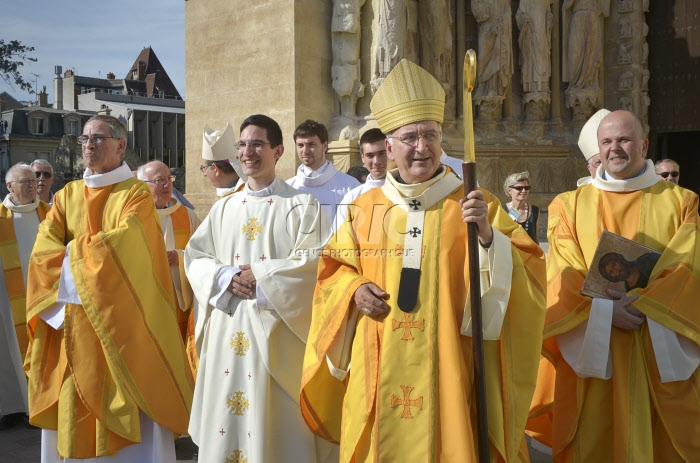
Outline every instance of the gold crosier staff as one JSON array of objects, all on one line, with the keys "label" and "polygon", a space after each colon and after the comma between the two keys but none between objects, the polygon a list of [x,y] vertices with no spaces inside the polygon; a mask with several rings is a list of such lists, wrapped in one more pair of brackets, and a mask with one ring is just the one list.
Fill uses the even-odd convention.
[{"label": "gold crosier staff", "polygon": [[[479,462],[486,463],[490,461],[488,439],[488,427],[484,364],[482,318],[481,291],[480,285],[478,230],[476,222],[469,222],[468,227],[468,242],[471,308],[472,330],[472,339],[477,425],[478,449]],[[471,49],[466,52],[463,70],[463,112],[464,134],[464,162],[462,166],[463,173],[465,197],[477,188],[477,177],[473,126],[472,93],[476,79],[476,52]]]}]

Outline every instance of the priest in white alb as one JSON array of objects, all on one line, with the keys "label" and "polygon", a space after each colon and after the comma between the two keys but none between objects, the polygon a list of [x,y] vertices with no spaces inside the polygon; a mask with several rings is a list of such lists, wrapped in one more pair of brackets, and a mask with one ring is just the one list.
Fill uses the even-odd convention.
[{"label": "priest in white alb", "polygon": [[0,260],[2,266],[0,277],[0,430],[9,429],[25,421],[28,409],[27,398],[27,378],[22,366],[28,343],[26,327],[26,285],[29,260],[36,237],[39,224],[45,217],[50,207],[37,197],[37,180],[31,166],[20,163],[10,168],[4,178],[9,192],[0,206]]},{"label": "priest in white alb", "polygon": [[199,448],[199,460],[208,462],[245,461],[261,463],[334,461],[327,459],[334,446],[319,441],[323,448],[317,448],[316,440],[304,423],[299,407],[298,396],[305,342],[310,324],[313,289],[323,236],[327,236],[329,223],[318,202],[312,195],[295,190],[275,175],[275,164],[284,151],[281,129],[275,121],[265,115],[252,115],[242,122],[237,154],[248,177],[245,187],[216,202],[207,217],[192,237],[185,251],[186,272],[198,301],[195,334],[200,361],[197,376],[189,433]]}]

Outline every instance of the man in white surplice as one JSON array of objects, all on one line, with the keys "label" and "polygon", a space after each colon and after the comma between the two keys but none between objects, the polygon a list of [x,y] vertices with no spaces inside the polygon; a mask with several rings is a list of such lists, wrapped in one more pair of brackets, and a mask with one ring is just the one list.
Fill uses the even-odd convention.
[{"label": "man in white surplice", "polygon": [[[5,177],[7,187],[10,192],[0,206],[0,241],[3,245],[0,249],[0,261],[3,270],[0,274],[0,353],[0,422],[0,430],[9,429],[24,421],[28,410],[27,397],[27,379],[23,369],[23,362],[27,347],[25,294],[29,260],[36,237],[39,224],[50,208],[37,198],[37,181],[30,166],[25,164],[17,164],[9,169]],[[21,273],[21,279],[16,278],[18,269]],[[18,262],[21,268],[15,267]]]},{"label": "man in white surplice", "polygon": [[323,456],[333,449],[324,447],[318,454],[314,437],[302,420],[298,399],[304,348],[311,317],[311,301],[322,237],[328,233],[329,221],[312,195],[299,192],[275,176],[275,163],[283,155],[282,132],[277,123],[265,115],[252,115],[242,123],[237,152],[248,180],[244,188],[219,200],[190,240],[185,252],[186,273],[199,303],[197,308],[195,337],[200,359],[189,432],[199,449],[199,461],[302,462],[328,461]]},{"label": "man in white surplice", "polygon": [[302,164],[299,167],[295,176],[287,180],[288,185],[307,193],[311,193],[321,204],[329,219],[333,223],[337,208],[346,193],[361,185],[357,179],[337,170],[331,161],[325,159],[328,148],[328,132],[324,125],[316,121],[306,120],[296,128],[293,135],[298,156]]}]

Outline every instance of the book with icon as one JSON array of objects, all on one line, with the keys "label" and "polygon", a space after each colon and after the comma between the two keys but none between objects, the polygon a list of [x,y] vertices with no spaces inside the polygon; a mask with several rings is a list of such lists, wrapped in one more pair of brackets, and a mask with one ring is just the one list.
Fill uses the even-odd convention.
[{"label": "book with icon", "polygon": [[646,287],[654,267],[661,255],[660,251],[607,231],[603,231],[582,288],[581,293],[588,296],[609,299],[613,299],[606,291],[610,289],[626,293],[633,289]]}]

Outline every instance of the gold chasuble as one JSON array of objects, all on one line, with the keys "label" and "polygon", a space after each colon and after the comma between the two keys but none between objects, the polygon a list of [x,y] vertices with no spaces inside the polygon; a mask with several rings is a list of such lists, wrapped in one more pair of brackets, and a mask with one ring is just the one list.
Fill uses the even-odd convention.
[{"label": "gold chasuble", "polygon": [[[397,171],[390,172],[383,187],[373,189],[355,199],[344,222],[326,247],[320,263],[314,298],[312,325],[307,344],[302,381],[301,406],[306,423],[318,435],[340,444],[340,462],[439,462],[477,462],[472,345],[471,337],[461,334],[469,290],[467,231],[459,201],[463,196],[462,182],[448,168],[432,179],[417,185],[397,185]],[[511,290],[498,299],[509,301],[495,336],[484,343],[491,454],[493,462],[529,461],[523,431],[534,389],[540,352],[545,299],[543,251],[505,213],[496,197],[484,191],[489,208],[489,219],[512,258],[512,272],[502,268]],[[373,319],[358,312],[353,296],[359,286],[372,281],[387,292],[391,310],[385,318]],[[419,264],[420,274],[417,305],[409,313],[398,309],[397,300],[402,267]],[[408,241],[421,235],[418,247]]]},{"label": "gold chasuble", "polygon": [[[654,346],[653,322],[676,335],[681,344],[687,343],[696,350],[700,342],[700,246],[698,230],[698,197],[694,193],[669,182],[652,179],[640,187],[614,191],[597,177],[593,183],[563,194],[554,199],[549,209],[548,306],[544,333],[546,350],[556,369],[556,393],[553,410],[553,456],[555,462],[700,462],[700,372],[691,370],[688,377],[662,381],[660,374],[668,362],[658,359],[669,346]],[[610,370],[609,379],[579,376],[563,357],[565,334],[591,323],[593,299],[580,293],[600,236],[604,229],[658,250],[662,253],[645,288],[631,290],[626,294],[640,296],[632,305],[647,317],[638,330],[623,330],[613,326],[603,341],[603,345]],[[655,175],[653,163],[646,161],[646,171],[638,181]]]},{"label": "gold chasuble", "polygon": [[[9,301],[22,360],[26,355],[28,341],[26,323],[26,284],[24,280],[15,230],[15,225],[11,210],[0,203],[0,254]],[[41,200],[36,210],[40,222],[44,220],[51,207]]]},{"label": "gold chasuble", "polygon": [[[55,194],[53,207],[40,227],[30,265],[27,299],[27,316],[30,346],[25,367],[29,375],[29,403],[31,424],[58,431],[58,452],[62,457],[83,459],[116,454],[120,449],[141,441],[139,411],[158,424],[180,434],[186,434],[192,398],[193,380],[178,327],[177,313],[161,227],[149,188],[133,177],[104,187],[88,187],[83,180],[71,182]],[[70,243],[70,268],[82,305],[65,304],[64,326],[55,330],[42,318],[55,307],[66,247]]]}]

